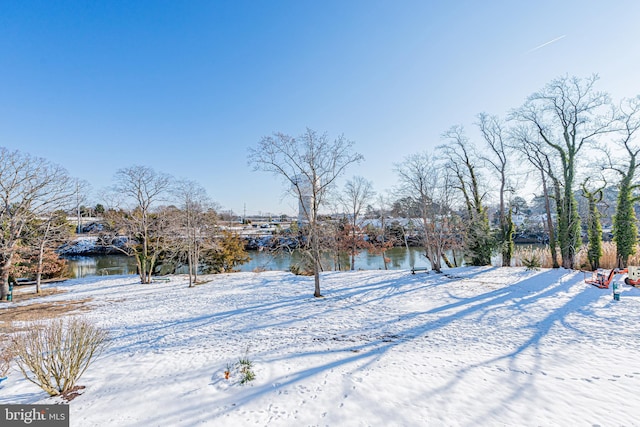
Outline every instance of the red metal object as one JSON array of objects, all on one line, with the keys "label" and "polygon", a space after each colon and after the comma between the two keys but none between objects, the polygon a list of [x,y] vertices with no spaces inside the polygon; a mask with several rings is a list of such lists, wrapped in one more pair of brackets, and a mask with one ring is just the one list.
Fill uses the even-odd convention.
[{"label": "red metal object", "polygon": [[[604,289],[608,289],[610,284],[614,277],[618,274],[627,274],[629,269],[625,268],[623,269],[617,268],[610,270],[607,275],[606,270],[600,269],[592,273],[592,279],[585,279],[585,283],[590,284],[599,288]],[[626,278],[624,283],[631,284],[626,281],[637,283],[640,286],[640,281],[638,282],[633,281],[628,278]]]},{"label": "red metal object", "polygon": [[632,279],[628,277],[624,279],[625,284],[639,288],[640,288],[640,280],[632,280]]}]

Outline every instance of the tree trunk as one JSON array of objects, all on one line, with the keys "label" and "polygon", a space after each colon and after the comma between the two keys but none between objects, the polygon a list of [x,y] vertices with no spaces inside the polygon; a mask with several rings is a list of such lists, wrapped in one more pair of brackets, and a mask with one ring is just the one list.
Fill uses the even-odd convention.
[{"label": "tree trunk", "polygon": [[[448,257],[444,252],[442,255],[444,261],[448,268],[454,268],[454,266],[451,262]],[[454,262],[456,262],[455,255],[455,251],[454,254]],[[456,265],[457,267],[457,264]]]},{"label": "tree trunk", "polygon": [[0,288],[0,300],[7,300],[9,292],[9,271],[10,263],[5,262],[2,269]]},{"label": "tree trunk", "polygon": [[36,294],[40,294],[41,292],[41,280],[43,267],[44,249],[44,243],[43,241],[39,248],[38,260],[36,274]]},{"label": "tree trunk", "polygon": [[547,183],[544,171],[541,170],[542,181],[546,215],[546,224],[547,230],[549,237],[549,242],[550,252],[552,260],[552,264],[553,268],[559,268],[559,265],[557,257],[556,241],[553,220],[551,214],[551,207]]},{"label": "tree trunk", "polygon": [[321,268],[320,259],[320,250],[319,233],[317,221],[315,219],[310,223],[311,231],[311,237],[313,260],[314,286],[314,297],[318,298],[322,297],[320,287],[320,272]]},{"label": "tree trunk", "polygon": [[192,251],[189,247],[187,251],[188,265],[188,287],[192,287],[193,285],[192,276],[193,266]]},{"label": "tree trunk", "polygon": [[194,267],[193,273],[194,279],[194,284],[197,284],[198,280],[197,278],[198,276],[199,263],[200,255],[200,246],[197,241],[194,241],[194,261],[193,259]]},{"label": "tree trunk", "polygon": [[10,269],[12,265],[12,261],[15,250],[11,247],[9,253],[4,255],[4,262],[1,269],[0,300],[6,300],[8,296],[9,292],[9,283]]}]

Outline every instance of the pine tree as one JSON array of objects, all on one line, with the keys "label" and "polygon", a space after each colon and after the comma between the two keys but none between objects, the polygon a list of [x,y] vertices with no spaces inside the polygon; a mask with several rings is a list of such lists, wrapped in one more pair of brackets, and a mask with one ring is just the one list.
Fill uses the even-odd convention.
[{"label": "pine tree", "polygon": [[243,240],[235,233],[228,231],[222,231],[222,237],[217,248],[210,250],[204,251],[203,257],[207,272],[219,273],[228,272],[233,272],[236,267],[249,261],[250,259],[245,249]]},{"label": "pine tree", "polygon": [[632,189],[635,187],[631,185],[630,180],[625,177],[620,184],[620,190],[618,196],[616,212],[613,219],[613,233],[617,248],[617,261],[618,267],[623,268],[627,266],[629,257],[635,254],[637,239],[637,221],[633,205],[635,200],[632,194]]},{"label": "pine tree", "polygon": [[473,214],[467,230],[465,241],[465,255],[470,265],[478,266],[491,265],[491,257],[495,244],[490,228],[487,214],[485,209],[481,207],[476,210],[468,209]]},{"label": "pine tree", "polygon": [[602,199],[604,186],[594,191],[589,191],[586,187],[586,181],[582,185],[583,194],[588,202],[588,210],[587,227],[588,241],[587,258],[592,270],[598,269],[600,260],[603,254],[602,243],[602,234],[601,215],[597,205]]}]

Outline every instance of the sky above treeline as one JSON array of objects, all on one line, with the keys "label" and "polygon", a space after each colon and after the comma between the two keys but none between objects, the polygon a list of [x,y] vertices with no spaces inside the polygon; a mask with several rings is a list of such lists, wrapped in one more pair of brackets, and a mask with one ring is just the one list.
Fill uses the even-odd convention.
[{"label": "sky above treeline", "polygon": [[248,149],[275,131],[298,136],[308,127],[333,137],[343,134],[365,158],[364,162],[347,170],[346,179],[358,174],[372,181],[379,194],[393,188],[397,181],[393,166],[411,154],[431,150],[443,142],[441,134],[455,124],[463,125],[472,141],[481,144],[474,127],[477,113],[485,112],[503,117],[554,78],[565,75],[587,77],[596,72],[600,77],[598,89],[610,92],[615,100],[640,94],[639,1],[453,1],[352,1],[111,1],[105,2],[49,1],[0,1],[0,145],[44,158],[64,166],[73,176],[90,182],[96,203],[118,169],[133,165],[145,165],[174,176],[198,181],[222,208],[248,214],[295,213],[298,204],[284,193],[287,188],[278,177],[255,171],[247,163]]}]

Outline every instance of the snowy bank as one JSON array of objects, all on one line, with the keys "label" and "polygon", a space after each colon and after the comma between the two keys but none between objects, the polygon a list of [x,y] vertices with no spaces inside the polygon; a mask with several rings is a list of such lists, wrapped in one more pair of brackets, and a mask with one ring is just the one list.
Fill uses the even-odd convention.
[{"label": "snowy bank", "polygon": [[[175,276],[171,282],[141,286],[133,276],[72,280],[57,286],[70,292],[47,300],[91,297],[93,308],[85,315],[112,334],[111,345],[79,382],[86,387],[84,394],[70,402],[71,426],[243,426],[247,425],[298,426],[548,425],[640,425],[640,406],[635,402],[640,393],[640,289],[624,286],[620,301],[612,301],[610,291],[584,285],[582,273],[559,269],[534,272],[519,268],[458,268],[441,275],[391,271],[330,272],[322,275],[323,299],[312,298],[313,279],[282,272],[247,273],[207,276],[211,282],[189,289],[184,278]],[[44,403],[53,401],[13,369],[0,392],[0,403]],[[224,369],[246,355],[253,362],[256,380],[239,386],[237,376],[225,380]]]}]

